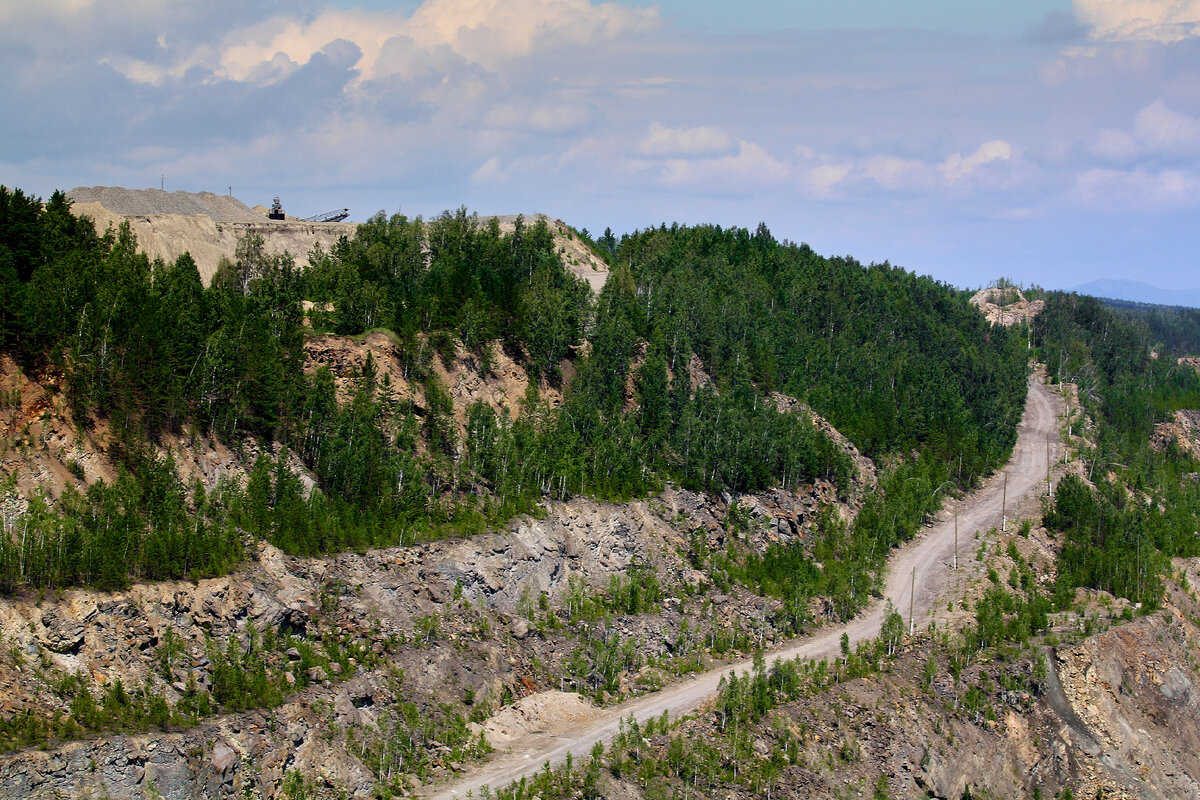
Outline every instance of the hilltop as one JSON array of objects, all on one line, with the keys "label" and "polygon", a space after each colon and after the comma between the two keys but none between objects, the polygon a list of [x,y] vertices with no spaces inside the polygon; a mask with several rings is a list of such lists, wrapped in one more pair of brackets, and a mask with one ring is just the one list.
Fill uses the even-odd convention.
[{"label": "hilltop", "polygon": [[[149,257],[173,261],[185,252],[190,253],[205,284],[210,282],[222,258],[235,261],[237,241],[251,232],[262,236],[266,252],[272,255],[290,254],[302,266],[317,245],[329,252],[342,236],[353,237],[357,223],[313,223],[290,217],[283,220],[268,220],[265,206],[251,208],[232,196],[210,193],[97,186],[78,187],[68,192],[74,214],[91,217],[99,233],[128,221],[142,249]],[[568,269],[588,282],[594,292],[599,292],[609,269],[561,220],[553,220],[543,214],[532,214],[525,220],[530,224],[542,219],[550,224]],[[512,232],[517,215],[497,216],[502,232]],[[481,217],[484,225],[491,217]]]}]

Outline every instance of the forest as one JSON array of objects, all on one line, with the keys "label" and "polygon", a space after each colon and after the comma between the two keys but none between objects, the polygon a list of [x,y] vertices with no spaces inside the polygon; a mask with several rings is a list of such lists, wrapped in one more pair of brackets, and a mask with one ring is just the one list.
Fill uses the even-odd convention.
[{"label": "forest", "polygon": [[[428,221],[378,214],[327,252],[313,251],[303,267],[246,236],[206,288],[189,255],[168,263],[143,255],[126,225],[99,236],[57,191],[48,201],[0,187],[0,348],[28,374],[57,381],[79,425],[105,422],[118,479],[67,494],[57,506],[37,499],[0,544],[0,592],[85,584],[111,590],[135,581],[220,574],[236,566],[258,536],[293,554],[314,554],[479,532],[550,501],[581,495],[616,500],[652,495],[668,482],[706,492],[751,492],[830,479],[844,495],[854,472],[850,460],[801,413],[780,411],[770,393],[783,392],[822,414],[883,467],[880,485],[853,526],[827,525],[820,545],[829,557],[821,574],[780,569],[800,555],[780,547],[757,562],[729,566],[732,577],[799,601],[815,591],[831,594],[848,615],[871,595],[889,548],[909,538],[946,493],[968,489],[1008,455],[1025,398],[1027,332],[990,326],[954,288],[892,266],[819,256],[806,245],[778,241],[766,230],[670,225],[588,243],[614,266],[598,298],[566,268],[544,221],[502,231],[461,208]],[[424,386],[425,408],[395,397],[369,365],[356,377],[352,398],[339,404],[328,370],[304,373],[304,337],[325,331],[350,335],[382,329],[397,343],[411,378]],[[462,345],[486,377],[495,343],[564,399],[553,409],[533,387],[520,408],[498,413],[480,403],[469,409],[465,436],[453,425],[451,398],[430,365]],[[244,486],[229,481],[213,490],[181,483],[173,463],[152,446],[167,433],[214,437],[236,448],[250,441],[266,444]],[[309,493],[287,463],[296,457],[318,481]],[[713,385],[692,386],[687,369],[697,357]]]},{"label": "forest", "polygon": [[1092,297],[1050,292],[1044,309],[1033,324],[1033,339],[1053,381],[1075,383],[1084,417],[1072,421],[1069,432],[1082,437],[1079,448],[1084,468],[1082,475],[1068,474],[1061,483],[1045,523],[1063,539],[1055,590],[1058,607],[1069,606],[1077,586],[1101,589],[1142,604],[1145,609],[1157,608],[1162,594],[1161,579],[1172,558],[1200,556],[1200,541],[1196,536],[1196,521],[1200,512],[1200,461],[1187,449],[1174,442],[1161,451],[1149,446],[1157,424],[1171,420],[1177,410],[1200,408],[1200,372],[1158,352],[1164,345],[1152,335],[1152,327],[1117,311]]},{"label": "forest", "polygon": [[1159,305],[1103,298],[1102,302],[1113,309],[1119,317],[1145,325],[1152,340],[1166,351],[1181,357],[1200,353],[1200,309]]}]

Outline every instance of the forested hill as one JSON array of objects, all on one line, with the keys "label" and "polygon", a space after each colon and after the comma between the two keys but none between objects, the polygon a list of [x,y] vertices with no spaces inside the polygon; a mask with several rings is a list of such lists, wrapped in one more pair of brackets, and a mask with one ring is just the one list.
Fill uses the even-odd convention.
[{"label": "forested hill", "polygon": [[1170,306],[1104,298],[1100,298],[1100,302],[1114,309],[1119,317],[1145,325],[1152,340],[1162,346],[1166,352],[1178,356],[1200,355],[1200,309],[1177,306]]},{"label": "forested hill", "polygon": [[1025,335],[1019,330],[993,329],[955,289],[884,263],[865,267],[851,258],[823,258],[806,246],[775,242],[764,225],[752,234],[745,230],[703,226],[650,230],[624,239],[616,261],[632,264],[647,321],[647,337],[659,337],[674,361],[678,353],[692,350],[718,374],[805,399],[867,452],[877,456],[929,446],[942,457],[962,456],[966,474],[976,474],[1011,447],[1024,396]]},{"label": "forested hill", "polygon": [[[190,257],[151,263],[126,227],[98,237],[57,192],[48,203],[0,188],[0,348],[21,371],[59,392],[81,430],[101,426],[118,478],[66,494],[53,509],[35,498],[22,519],[22,536],[0,541],[0,590],[85,583],[110,588],[131,580],[214,574],[240,560],[248,537],[264,537],[291,553],[314,553],[482,530],[549,499],[581,494],[618,500],[651,494],[668,481],[709,492],[750,492],[829,479],[845,493],[853,466],[803,413],[780,411],[769,395],[780,391],[808,403],[889,469],[841,546],[840,560],[874,573],[890,546],[909,536],[946,488],[969,485],[1008,453],[1024,400],[1027,333],[988,325],[961,292],[897,268],[819,256],[806,246],[778,242],[765,230],[662,226],[596,246],[615,268],[598,298],[566,270],[546,224],[520,225],[507,234],[460,209],[429,221],[379,215],[328,252],[314,251],[304,269],[248,236],[206,289]],[[305,371],[305,338],[324,331],[352,335],[383,328],[401,353],[406,379],[421,386],[422,403],[401,399],[368,361],[341,403],[328,370]],[[520,407],[499,411],[481,402],[465,410],[465,426],[455,426],[453,404],[433,365],[464,348],[487,380],[499,346],[562,404],[540,397],[535,380]],[[244,485],[232,480],[214,490],[185,484],[154,443],[184,432],[238,447],[250,441],[267,444]],[[290,465],[296,458],[316,483],[306,492]],[[853,601],[866,597],[871,584],[851,581]]]},{"label": "forested hill", "polygon": [[1065,608],[1079,585],[1101,589],[1154,608],[1162,599],[1162,576],[1171,569],[1171,558],[1200,556],[1200,539],[1195,535],[1200,514],[1200,461],[1195,441],[1175,424],[1179,415],[1195,414],[1200,407],[1200,373],[1172,358],[1154,356],[1149,328],[1093,298],[1051,292],[1033,326],[1034,341],[1052,379],[1077,386],[1081,413],[1069,422],[1069,443],[1079,454],[1061,483],[1047,525],[1061,534],[1063,545],[1056,578],[1057,602]]}]

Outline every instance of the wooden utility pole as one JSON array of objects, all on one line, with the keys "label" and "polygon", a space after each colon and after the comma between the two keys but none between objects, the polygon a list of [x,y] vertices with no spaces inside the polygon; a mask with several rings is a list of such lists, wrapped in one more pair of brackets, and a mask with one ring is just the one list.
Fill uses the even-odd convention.
[{"label": "wooden utility pole", "polygon": [[910,587],[910,637],[915,633],[915,618],[914,613],[915,591],[915,565],[912,572],[912,577]]},{"label": "wooden utility pole", "polygon": [[1046,477],[1048,497],[1053,497],[1053,489],[1051,475],[1051,468],[1052,464],[1051,455],[1051,445],[1049,441],[1047,441],[1047,473]]},{"label": "wooden utility pole", "polygon": [[1007,531],[1007,510],[1006,505],[1008,475],[1005,470],[1002,498],[1002,531]]}]

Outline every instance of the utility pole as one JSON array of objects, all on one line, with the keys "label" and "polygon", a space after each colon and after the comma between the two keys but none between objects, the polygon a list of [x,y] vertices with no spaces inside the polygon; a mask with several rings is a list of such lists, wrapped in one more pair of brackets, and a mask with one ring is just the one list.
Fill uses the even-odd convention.
[{"label": "utility pole", "polygon": [[1002,498],[1002,531],[1007,531],[1007,512],[1006,508],[1007,486],[1008,479],[1007,472],[1005,470]]},{"label": "utility pole", "polygon": [[1051,457],[1051,445],[1049,441],[1047,441],[1047,473],[1046,477],[1048,497],[1053,497],[1053,489],[1051,477],[1051,468],[1052,464]]},{"label": "utility pole", "polygon": [[915,565],[912,571],[912,577],[910,587],[910,637],[915,633],[914,600],[915,602]]}]

